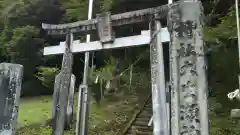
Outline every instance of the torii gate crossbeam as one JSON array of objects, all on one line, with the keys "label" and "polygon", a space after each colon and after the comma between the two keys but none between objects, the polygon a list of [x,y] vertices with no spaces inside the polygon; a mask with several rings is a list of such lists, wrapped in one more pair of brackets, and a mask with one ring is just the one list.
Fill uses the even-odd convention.
[{"label": "torii gate crossbeam", "polygon": [[[136,46],[145,45],[149,44],[151,39],[150,33],[149,29],[148,31],[143,31],[142,30],[141,35],[125,37],[120,38],[116,38],[113,43],[108,43],[103,45],[100,41],[94,41],[86,43],[81,43],[80,40],[74,40],[71,47],[72,47],[71,49],[73,53],[81,52],[94,51],[106,49],[110,49],[127,47],[131,47]],[[50,55],[63,54],[65,50],[65,43],[67,42],[60,42],[60,45],[54,46],[45,47],[44,50],[44,55]],[[168,32],[167,28],[162,28],[161,33],[161,42],[169,42],[170,40],[169,32]]]}]

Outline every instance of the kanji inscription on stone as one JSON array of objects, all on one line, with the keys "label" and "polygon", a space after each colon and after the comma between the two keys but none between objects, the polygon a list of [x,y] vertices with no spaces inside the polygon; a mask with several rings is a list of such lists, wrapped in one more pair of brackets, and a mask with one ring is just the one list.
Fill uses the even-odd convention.
[{"label": "kanji inscription on stone", "polygon": [[1,63],[0,66],[0,114],[0,135],[15,135],[16,131],[18,114],[19,103],[21,88],[23,72],[23,66],[18,64],[5,63]]}]

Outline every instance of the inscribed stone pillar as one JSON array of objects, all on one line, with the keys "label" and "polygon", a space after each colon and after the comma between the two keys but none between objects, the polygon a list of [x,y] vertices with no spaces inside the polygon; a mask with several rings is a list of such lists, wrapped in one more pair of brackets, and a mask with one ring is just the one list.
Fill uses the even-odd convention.
[{"label": "inscribed stone pillar", "polygon": [[196,0],[187,0],[183,1],[180,1],[171,5],[169,10],[168,19],[168,26],[171,38],[170,45],[170,64],[171,86],[171,125],[172,135],[209,135],[208,128],[207,101],[206,90],[207,92],[206,65],[206,61],[204,53],[203,30],[203,10],[201,2]]},{"label": "inscribed stone pillar", "polygon": [[72,34],[68,34],[67,36],[66,43],[65,54],[64,52],[63,58],[61,71],[59,74],[59,79],[60,77],[59,84],[59,96],[57,96],[56,107],[53,120],[52,129],[53,130],[52,134],[55,135],[64,135],[64,128],[66,117],[67,108],[68,102],[69,89],[70,85],[71,75],[72,69],[73,55],[71,49],[71,45],[73,40],[73,36]]},{"label": "inscribed stone pillar", "polygon": [[17,123],[18,111],[19,103],[21,88],[23,72],[23,67],[22,65],[6,63],[1,63],[0,66],[0,114],[0,135],[15,135],[16,133]]},{"label": "inscribed stone pillar", "polygon": [[[74,99],[75,85],[75,81],[76,79],[74,75],[72,73],[71,79],[71,83],[69,88],[68,101],[67,109],[66,113],[65,128],[66,129],[70,129],[71,127],[71,125],[73,121],[73,113]],[[52,114],[52,118],[56,117],[55,116],[56,109],[57,103],[59,99],[60,83],[61,85],[60,81],[62,77],[61,78],[61,73],[57,74],[59,75],[56,75],[55,79],[54,90],[53,99]]]}]

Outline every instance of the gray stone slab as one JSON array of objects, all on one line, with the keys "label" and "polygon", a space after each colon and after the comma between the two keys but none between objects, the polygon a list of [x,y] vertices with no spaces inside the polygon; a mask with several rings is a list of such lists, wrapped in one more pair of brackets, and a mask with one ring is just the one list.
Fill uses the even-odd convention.
[{"label": "gray stone slab", "polygon": [[240,109],[232,109],[231,112],[230,116],[231,114],[231,118],[238,119],[240,119]]},{"label": "gray stone slab", "polygon": [[[73,121],[73,113],[74,101],[75,85],[76,78],[75,75],[72,74],[71,79],[71,83],[69,88],[68,101],[66,115],[65,125],[65,129],[70,129],[71,127],[71,125]],[[55,78],[54,92],[53,97],[52,114],[52,118],[56,117],[55,116],[57,105],[59,100],[60,92],[61,79],[62,79],[61,73],[59,73]]]},{"label": "gray stone slab", "polygon": [[0,114],[0,135],[15,135],[17,126],[18,111],[19,105],[20,96],[22,80],[23,72],[23,67],[22,65],[6,63],[1,63],[0,66]]},{"label": "gray stone slab", "polygon": [[70,90],[69,88],[68,102],[66,116],[65,125],[65,129],[70,129],[72,128],[73,118],[74,105],[74,101],[75,85],[76,78],[72,73],[71,79]]},{"label": "gray stone slab", "polygon": [[54,85],[53,101],[52,110],[52,118],[56,117],[55,116],[57,103],[59,99],[60,88],[59,90],[60,87],[61,73],[60,73],[56,75]]}]

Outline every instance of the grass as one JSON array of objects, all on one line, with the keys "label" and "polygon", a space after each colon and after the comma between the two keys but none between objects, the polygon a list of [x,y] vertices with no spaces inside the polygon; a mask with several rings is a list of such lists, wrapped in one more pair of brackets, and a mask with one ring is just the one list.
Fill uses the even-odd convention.
[{"label": "grass", "polygon": [[[90,111],[88,131],[89,135],[117,135],[121,134],[136,111],[137,112],[139,108],[143,103],[151,92],[149,80],[150,78],[148,73],[144,74],[145,73],[137,74],[133,74],[131,90],[128,86],[123,85],[119,92],[108,96],[98,104],[91,99]],[[17,135],[51,135],[52,133],[51,127],[46,126],[46,120],[51,119],[52,96],[40,96],[42,97],[27,98],[23,98],[20,102],[18,122],[18,126]],[[73,125],[73,129],[69,131],[66,131],[64,135],[75,135],[74,131],[75,125]],[[78,110],[77,109],[77,94],[76,92],[75,101],[75,107],[74,111]]]},{"label": "grass", "polygon": [[37,123],[42,123],[51,118],[52,96],[42,96],[41,97],[27,98],[21,99],[20,104],[19,110],[18,125],[19,128],[29,125]]},{"label": "grass", "polygon": [[[99,104],[98,104],[91,100],[91,104],[89,122],[89,135],[115,135],[120,134],[131,118],[135,111],[137,111],[139,106],[138,104],[144,101],[145,98],[141,98],[132,92],[127,94],[122,92],[116,95],[111,97],[104,100]],[[19,111],[18,124],[18,130],[17,135],[51,135],[51,128],[45,125],[46,120],[50,119],[51,115],[52,97],[50,96],[44,96],[40,97],[28,98],[21,99]],[[66,135],[74,135],[74,130],[66,131]],[[75,105],[75,112],[76,110],[76,103]],[[75,101],[77,99],[75,96]]]}]

